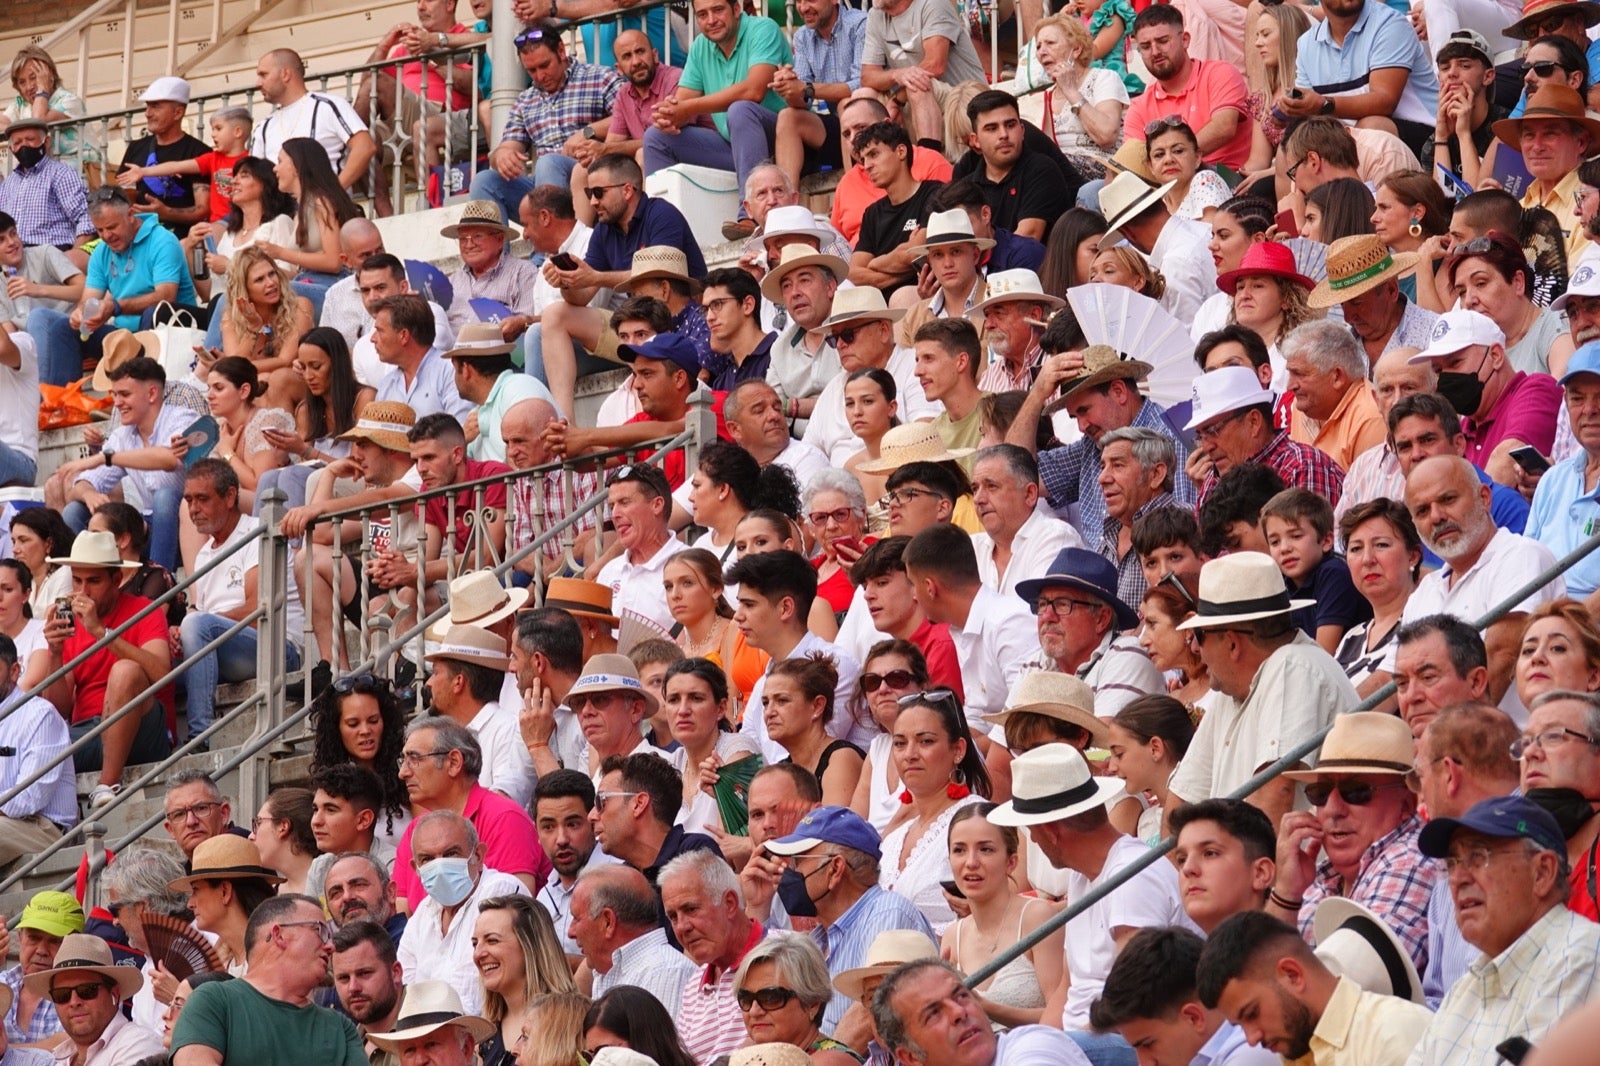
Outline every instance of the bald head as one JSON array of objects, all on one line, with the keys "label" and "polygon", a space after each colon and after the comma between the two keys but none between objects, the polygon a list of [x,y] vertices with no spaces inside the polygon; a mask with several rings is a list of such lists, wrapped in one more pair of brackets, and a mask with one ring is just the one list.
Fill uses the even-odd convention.
[{"label": "bald head", "polygon": [[1398,348],[1383,353],[1374,365],[1371,388],[1381,416],[1387,421],[1390,409],[1403,397],[1417,393],[1435,391],[1436,375],[1431,361],[1424,361],[1413,365],[1407,361],[1420,350],[1415,348]]},{"label": "bald head", "polygon": [[1459,572],[1474,564],[1496,531],[1490,508],[1490,487],[1479,478],[1477,468],[1460,456],[1436,455],[1419,462],[1407,476],[1405,499],[1418,530],[1428,547]]},{"label": "bald head", "polygon": [[340,228],[341,259],[348,269],[355,272],[361,263],[371,256],[382,253],[386,250],[381,232],[373,222],[363,216],[346,221]]},{"label": "bald head", "polygon": [[544,430],[559,416],[552,404],[542,398],[531,398],[520,401],[507,410],[501,421],[500,431],[506,450],[508,463],[515,469],[527,469],[551,462],[552,458],[543,441]]}]

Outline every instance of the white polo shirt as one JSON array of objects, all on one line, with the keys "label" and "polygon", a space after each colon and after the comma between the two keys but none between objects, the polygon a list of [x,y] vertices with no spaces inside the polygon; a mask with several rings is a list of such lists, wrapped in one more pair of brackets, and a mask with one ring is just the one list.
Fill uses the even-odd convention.
[{"label": "white polo shirt", "polygon": [[622,610],[630,610],[655,622],[664,631],[670,631],[675,622],[667,606],[664,585],[664,567],[674,555],[687,549],[687,545],[674,534],[648,559],[638,563],[631,562],[626,551],[606,564],[599,573],[598,581],[611,589],[613,610],[620,618]]},{"label": "white polo shirt", "polygon": [[1015,597],[1016,582],[1048,573],[1050,565],[1061,550],[1067,547],[1084,547],[1083,540],[1076,529],[1049,511],[1047,502],[1041,497],[1040,504],[1017,531],[1012,540],[1010,561],[1003,576],[999,572],[994,555],[995,549],[993,538],[988,532],[973,533],[972,540],[983,585],[1004,595]]}]

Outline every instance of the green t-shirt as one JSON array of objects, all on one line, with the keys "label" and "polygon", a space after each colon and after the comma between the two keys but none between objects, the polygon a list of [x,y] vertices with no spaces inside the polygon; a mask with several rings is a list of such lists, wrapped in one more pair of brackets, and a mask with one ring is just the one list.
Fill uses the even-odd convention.
[{"label": "green t-shirt", "polygon": [[[793,63],[791,50],[778,23],[768,17],[742,15],[732,56],[726,56],[718,45],[702,33],[695,36],[679,82],[680,86],[707,95],[721,91],[744,79],[755,66],[764,64],[776,66]],[[782,97],[769,87],[761,102],[762,106],[778,114],[787,106]],[[713,121],[724,140],[729,137],[726,111],[711,115]]]},{"label": "green t-shirt", "polygon": [[[981,406],[977,406],[965,418],[954,422],[946,411],[941,411],[933,423],[946,447],[951,449],[962,448],[977,449],[982,432],[981,415]],[[975,461],[975,453],[956,460],[970,479]]]},{"label": "green t-shirt", "polygon": [[188,1045],[200,1045],[220,1051],[224,1063],[257,1066],[370,1066],[354,1022],[332,1010],[314,1005],[298,1007],[265,996],[241,979],[203,985],[193,991],[181,1014],[172,1039],[172,1052]]}]

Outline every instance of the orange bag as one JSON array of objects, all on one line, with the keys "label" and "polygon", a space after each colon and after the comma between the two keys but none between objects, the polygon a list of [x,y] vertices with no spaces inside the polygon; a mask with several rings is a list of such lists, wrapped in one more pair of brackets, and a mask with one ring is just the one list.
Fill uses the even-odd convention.
[{"label": "orange bag", "polygon": [[91,413],[97,410],[110,409],[111,397],[92,398],[84,394],[85,379],[61,386],[40,383],[41,405],[38,424],[41,431],[86,424],[91,421]]}]

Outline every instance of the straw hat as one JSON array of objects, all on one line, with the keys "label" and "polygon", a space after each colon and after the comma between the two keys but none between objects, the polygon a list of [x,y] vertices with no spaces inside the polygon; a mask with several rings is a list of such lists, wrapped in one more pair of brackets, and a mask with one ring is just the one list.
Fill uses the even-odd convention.
[{"label": "straw hat", "polygon": [[1095,747],[1104,748],[1109,744],[1109,731],[1106,723],[1094,714],[1094,690],[1077,676],[1053,670],[1030,670],[1020,676],[1008,696],[1001,712],[982,715],[983,720],[1003,728],[1013,714],[1022,713],[1038,714],[1074,725],[1088,732]]},{"label": "straw hat", "polygon": [[531,594],[526,588],[505,588],[491,570],[477,570],[460,575],[451,581],[449,587],[450,612],[447,618],[434,623],[427,635],[429,640],[443,640],[450,627],[464,625],[488,628],[508,617],[526,604]]},{"label": "straw hat", "polygon": [[[1592,154],[1600,149],[1600,122],[1588,117],[1583,100],[1575,90],[1566,85],[1553,84],[1542,86],[1529,97],[1523,115],[1518,118],[1496,121],[1492,127],[1496,139],[1520,151],[1520,137],[1523,123],[1530,119],[1563,120],[1576,124],[1586,132],[1589,142],[1588,153]],[[1600,5],[1585,3],[1584,7],[1600,10]]]},{"label": "straw hat", "polygon": [[553,577],[547,584],[542,606],[562,609],[571,614],[593,618],[614,626],[620,621],[612,612],[612,589],[607,585],[594,581],[568,577]]},{"label": "straw hat", "polygon": [[444,660],[470,663],[493,670],[506,671],[510,666],[505,639],[477,625],[449,625],[433,650],[424,656],[426,663]]},{"label": "straw hat", "polygon": [[836,291],[830,316],[824,321],[822,328],[829,329],[849,323],[874,320],[893,323],[898,321],[907,313],[904,308],[889,308],[881,291],[874,286],[853,286]]},{"label": "straw hat", "polygon": [[1522,40],[1533,40],[1539,33],[1534,23],[1542,22],[1551,15],[1572,14],[1581,16],[1586,27],[1591,27],[1600,22],[1600,5],[1572,0],[1525,0],[1520,18],[1500,32],[1506,37]]},{"label": "straw hat", "polygon": [[1145,140],[1126,139],[1111,156],[1110,163],[1120,171],[1132,172],[1150,184],[1158,184],[1157,177],[1149,166]]},{"label": "straw hat", "polygon": [[974,448],[948,448],[932,422],[917,421],[890,428],[880,440],[880,458],[860,463],[857,469],[869,473],[889,473],[911,462],[936,462],[961,459],[973,454]]},{"label": "straw hat", "polygon": [[1101,213],[1108,221],[1108,231],[1098,239],[1100,247],[1109,248],[1123,239],[1119,231],[1121,227],[1160,201],[1176,182],[1155,186],[1131,171],[1124,171],[1109,181],[1098,193]]},{"label": "straw hat", "polygon": [[791,244],[782,250],[779,263],[771,268],[759,285],[762,293],[772,303],[782,303],[781,284],[782,278],[789,273],[806,266],[818,266],[830,272],[837,281],[844,281],[849,275],[849,264],[836,256],[814,250],[802,244]]},{"label": "straw hat", "polygon": [[1415,765],[1415,748],[1411,728],[1398,716],[1377,712],[1353,712],[1337,716],[1323,744],[1314,769],[1286,772],[1283,776],[1296,781],[1309,782],[1331,774],[1377,774],[1403,776],[1412,772]]},{"label": "straw hat", "polygon": [[1397,278],[1416,264],[1417,254],[1408,252],[1392,253],[1381,239],[1374,234],[1357,234],[1334,241],[1327,251],[1327,280],[1317,283],[1308,296],[1307,303],[1314,308],[1326,308],[1348,301],[1369,291],[1386,281]]},{"label": "straw hat", "polygon": [[981,323],[985,309],[999,303],[1016,301],[1041,304],[1046,308],[1046,314],[1064,306],[1065,300],[1045,293],[1038,275],[1032,270],[1021,268],[994,272],[987,276],[986,297],[967,312],[966,317]]},{"label": "straw hat", "polygon": [[416,418],[414,411],[409,405],[395,401],[371,401],[362,409],[361,414],[354,427],[336,438],[341,441],[367,440],[389,451],[409,452],[408,432],[415,426]]},{"label": "straw hat", "polygon": [[1103,805],[1108,799],[1124,790],[1119,778],[1093,776],[1084,757],[1076,748],[1064,743],[1050,743],[1029,751],[1012,761],[1012,799],[988,813],[988,820],[996,825],[1020,827],[1055,822]]},{"label": "straw hat", "polygon": [[1315,953],[1335,974],[1348,978],[1366,991],[1385,996],[1393,996],[1419,1004],[1425,1003],[1422,981],[1408,952],[1390,926],[1365,906],[1343,897],[1329,897],[1318,903],[1313,916],[1313,937],[1317,945]]},{"label": "straw hat", "polygon": [[133,359],[160,350],[160,338],[152,331],[131,332],[125,329],[116,329],[106,334],[102,342],[102,356],[95,369],[92,380],[93,389],[104,392],[110,392],[113,386],[110,373]]},{"label": "straw hat", "polygon": [[861,966],[844,970],[834,977],[832,983],[839,992],[853,1000],[861,1001],[865,995],[864,982],[873,977],[884,976],[906,963],[939,957],[939,947],[924,933],[914,929],[892,929],[878,933],[869,945]]},{"label": "straw hat", "polygon": [[747,1046],[734,1051],[728,1056],[728,1066],[811,1066],[812,1060],[809,1054],[796,1045],[788,1043],[766,1043]]},{"label": "straw hat", "polygon": [[25,976],[23,982],[24,989],[35,994],[48,994],[53,976],[73,975],[89,971],[115,982],[124,1000],[136,993],[144,986],[144,976],[140,969],[133,966],[119,966],[114,964],[109,944],[99,936],[86,933],[72,933],[64,937],[55,957],[55,964],[50,969]]},{"label": "straw hat", "polygon": [[168,883],[169,890],[189,892],[196,881],[211,879],[226,880],[260,880],[270,885],[281,884],[286,880],[274,870],[264,866],[257,845],[246,838],[225,832],[201,842],[195,849],[191,862],[191,870],[188,875]]},{"label": "straw hat", "polygon": [[683,250],[672,246],[653,245],[639,248],[632,256],[629,277],[620,288],[630,291],[633,285],[642,281],[664,279],[686,282],[697,291],[703,283],[690,275],[686,254]]},{"label": "straw hat", "polygon": [[636,667],[627,655],[609,653],[592,656],[584,665],[582,673],[567,695],[567,701],[570,706],[573,696],[603,692],[621,692],[640,696],[647,705],[647,715],[655,714],[659,706],[656,697],[643,686]]},{"label": "straw hat", "polygon": [[995,241],[989,238],[978,238],[972,228],[971,219],[964,208],[957,207],[946,211],[933,212],[928,219],[923,244],[910,246],[907,251],[915,258],[926,255],[930,248],[958,244],[973,244],[981,251],[994,247]]},{"label": "straw hat", "polygon": [[74,567],[126,570],[139,569],[140,563],[123,561],[119,555],[113,534],[106,532],[86,531],[76,535],[69,556],[51,558],[47,560],[50,564]]},{"label": "straw hat", "polygon": [[498,201],[474,199],[467,202],[456,222],[445,226],[440,230],[440,235],[447,239],[457,239],[462,228],[473,227],[496,229],[512,240],[519,236],[517,231],[506,224],[502,209]]},{"label": "straw hat", "polygon": [[1105,345],[1092,345],[1082,350],[1083,365],[1076,374],[1064,380],[1059,387],[1059,399],[1064,402],[1074,393],[1082,389],[1101,385],[1114,380],[1137,382],[1146,378],[1153,370],[1152,365]]},{"label": "straw hat", "polygon": [[505,341],[500,326],[491,322],[471,322],[464,325],[457,334],[456,345],[442,354],[445,359],[489,357],[507,354],[517,347],[517,341]]},{"label": "straw hat", "polygon": [[497,1027],[482,1017],[466,1014],[459,995],[448,982],[441,980],[426,980],[413,983],[406,987],[394,1030],[387,1033],[367,1033],[367,1039],[385,1051],[398,1052],[404,1043],[424,1037],[446,1026],[456,1026],[470,1033],[476,1041],[481,1042],[497,1031]]},{"label": "straw hat", "polygon": [[[1226,626],[1289,613],[1315,604],[1315,600],[1290,598],[1281,572],[1270,556],[1259,552],[1248,551],[1228,554],[1206,562],[1201,570],[1196,614],[1176,627],[1181,630]],[[1408,756],[1407,769],[1412,768]]]},{"label": "straw hat", "polygon": [[1231,296],[1235,293],[1240,280],[1249,276],[1267,276],[1289,281],[1308,291],[1316,286],[1315,282],[1298,271],[1292,250],[1282,243],[1275,241],[1261,241],[1252,244],[1245,253],[1238,268],[1221,274],[1217,280],[1218,289]]}]

